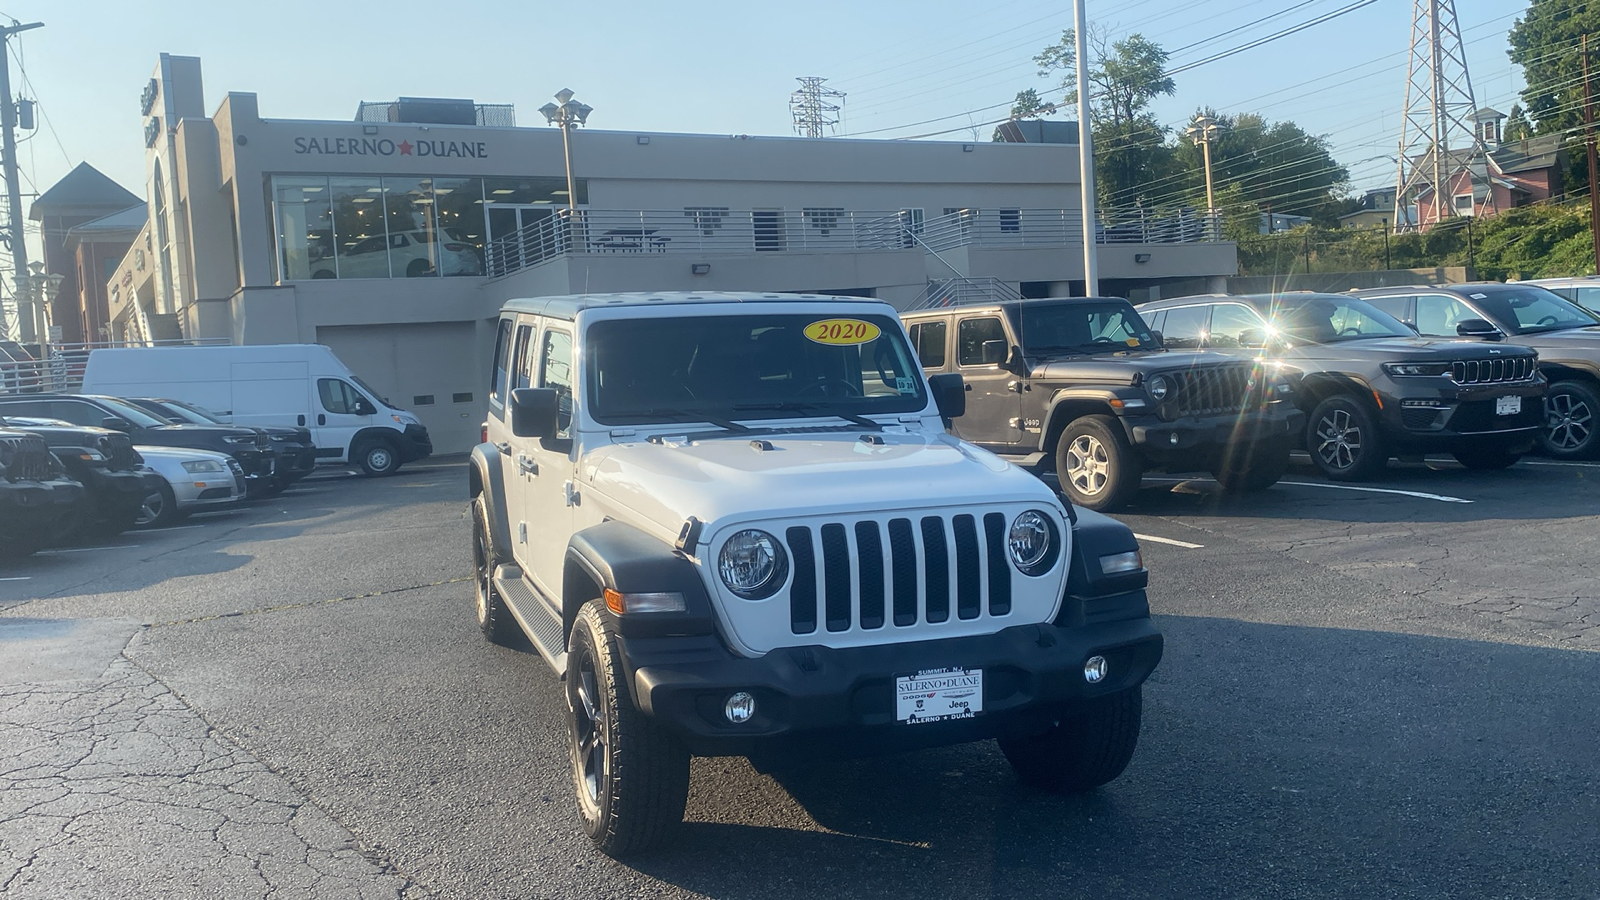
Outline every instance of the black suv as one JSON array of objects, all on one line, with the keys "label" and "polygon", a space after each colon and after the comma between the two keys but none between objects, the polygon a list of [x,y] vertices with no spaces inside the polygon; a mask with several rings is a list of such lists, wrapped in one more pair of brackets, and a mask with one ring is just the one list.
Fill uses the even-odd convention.
[{"label": "black suv", "polygon": [[1431,287],[1386,288],[1351,292],[1409,325],[1425,337],[1454,336],[1492,342],[1511,341],[1534,348],[1540,356],[1540,368],[1550,383],[1545,403],[1546,419],[1541,441],[1549,455],[1564,459],[1588,459],[1600,455],[1600,345],[1600,317],[1559,295],[1536,285],[1484,283]]},{"label": "black suv", "polygon": [[1448,452],[1469,469],[1500,469],[1515,463],[1534,444],[1541,421],[1546,380],[1539,372],[1537,353],[1526,347],[1422,338],[1394,317],[1351,295],[1300,292],[1275,295],[1195,296],[1154,302],[1140,306],[1169,344],[1212,349],[1271,360],[1275,368],[1295,381],[1295,401],[1309,414],[1303,442],[1317,468],[1335,481],[1373,478],[1396,455]]},{"label": "black suv", "polygon": [[1112,509],[1130,500],[1146,467],[1186,472],[1208,468],[1226,489],[1259,491],[1275,483],[1287,468],[1290,438],[1300,414],[1285,399],[1288,383],[1270,384],[1263,366],[1216,354],[1167,351],[1128,302],[1119,298],[1072,298],[1015,301],[914,311],[901,314],[926,373],[959,372],[969,393],[965,415],[950,426],[961,438],[1028,467],[1053,460],[1063,489],[1075,504],[1098,510]]},{"label": "black suv", "polygon": [[59,463],[52,457],[43,437],[9,428],[0,419],[0,558],[27,556],[44,546],[60,521],[69,515],[83,499],[83,488],[63,476]]},{"label": "black suv", "polygon": [[33,394],[20,396],[0,396],[0,416],[22,416],[63,420],[78,425],[108,428],[126,433],[134,443],[155,446],[185,447],[222,452],[235,458],[244,470],[247,485],[271,485],[276,455],[267,436],[252,429],[237,426],[172,424],[118,398],[91,395]]},{"label": "black suv", "polygon": [[14,416],[1,420],[8,426],[37,435],[43,439],[68,476],[84,486],[84,502],[74,507],[70,515],[63,517],[49,536],[53,543],[73,536],[102,537],[117,534],[132,527],[141,514],[145,498],[160,489],[161,477],[147,468],[128,435],[111,429],[75,425],[58,420]]},{"label": "black suv", "polygon": [[[254,430],[266,434],[271,441],[276,457],[276,468],[273,478],[273,489],[280,490],[311,473],[316,465],[316,449],[309,429],[304,427],[282,426],[249,426]],[[172,423],[228,425],[209,411],[184,401],[162,398],[123,398],[128,402]]]}]

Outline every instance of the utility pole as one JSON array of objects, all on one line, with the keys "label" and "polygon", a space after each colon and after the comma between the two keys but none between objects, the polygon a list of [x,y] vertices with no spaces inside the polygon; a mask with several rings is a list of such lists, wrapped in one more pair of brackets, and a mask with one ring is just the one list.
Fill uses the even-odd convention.
[{"label": "utility pole", "polygon": [[1088,99],[1088,72],[1087,61],[1085,0],[1074,0],[1075,24],[1074,33],[1079,127],[1081,206],[1084,250],[1085,296],[1092,297],[1099,294],[1095,209],[1096,197],[1092,129]]},{"label": "utility pole", "polygon": [[[16,110],[9,79],[9,39],[12,35],[44,26],[42,21],[28,24],[15,23],[7,27],[0,27],[0,133],[0,151],[4,154],[3,164],[8,203],[8,237],[12,258],[21,337],[24,343],[35,340],[34,316],[29,314],[32,309],[24,310],[24,299],[32,296],[29,276],[14,134],[16,123]],[[0,338],[7,333],[4,311],[0,305]]]},{"label": "utility pole", "polygon": [[1591,217],[1591,233],[1597,271],[1600,272],[1600,195],[1596,189],[1600,182],[1597,172],[1596,138],[1593,128],[1593,114],[1587,45],[1587,34],[1583,34],[1581,42],[1585,135],[1588,175],[1588,187]]}]

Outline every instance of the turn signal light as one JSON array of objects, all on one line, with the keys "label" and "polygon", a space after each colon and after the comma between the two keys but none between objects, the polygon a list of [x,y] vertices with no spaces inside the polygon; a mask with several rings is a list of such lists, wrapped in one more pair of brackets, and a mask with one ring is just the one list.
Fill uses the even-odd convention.
[{"label": "turn signal light", "polygon": [[625,593],[608,588],[603,591],[603,597],[608,609],[617,615],[630,614],[678,612],[686,612],[686,601],[681,593],[673,592]]}]

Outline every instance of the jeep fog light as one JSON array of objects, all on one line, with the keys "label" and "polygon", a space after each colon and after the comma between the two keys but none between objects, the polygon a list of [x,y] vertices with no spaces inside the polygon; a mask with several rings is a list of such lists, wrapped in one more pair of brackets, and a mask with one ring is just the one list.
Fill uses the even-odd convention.
[{"label": "jeep fog light", "polygon": [[742,724],[751,720],[755,714],[756,706],[755,698],[748,692],[741,691],[731,694],[727,699],[724,706],[724,715],[731,724]]},{"label": "jeep fog light", "polygon": [[1091,684],[1098,683],[1104,679],[1108,672],[1108,662],[1103,656],[1095,655],[1086,660],[1084,668],[1084,676],[1087,682]]},{"label": "jeep fog light", "polygon": [[723,545],[718,557],[718,571],[723,583],[735,594],[747,600],[765,599],[777,592],[784,582],[787,574],[787,559],[781,543],[772,535],[756,529],[749,529],[735,533]]},{"label": "jeep fog light", "polygon": [[1142,566],[1142,560],[1141,551],[1135,550],[1101,556],[1099,560],[1100,567],[1103,574],[1114,574],[1139,570]]}]

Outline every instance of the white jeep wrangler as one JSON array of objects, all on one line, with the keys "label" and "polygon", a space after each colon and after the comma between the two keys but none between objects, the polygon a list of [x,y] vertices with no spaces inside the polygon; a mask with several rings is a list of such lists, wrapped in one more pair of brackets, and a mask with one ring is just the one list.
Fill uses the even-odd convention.
[{"label": "white jeep wrangler", "polygon": [[1140,686],[1160,660],[1163,640],[1150,620],[1138,545],[1127,527],[1091,512],[1074,512],[1034,476],[947,434],[944,424],[965,408],[960,375],[924,376],[894,309],[878,301],[803,295],[636,294],[531,299],[508,302],[499,321],[489,414],[469,467],[480,626],[494,643],[520,643],[524,635],[564,681],[571,760],[584,829],[603,851],[616,856],[652,846],[682,822],[692,755],[747,755],[760,767],[786,758],[886,752],[995,738],[1021,779],[1045,789],[1082,792],[1118,777],[1134,752],[1140,724]]}]

